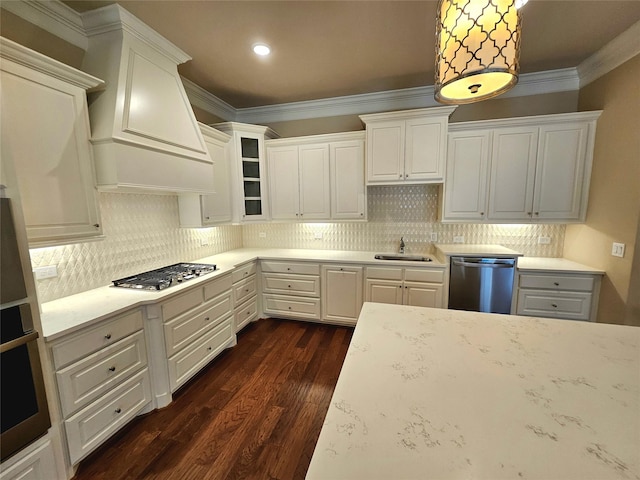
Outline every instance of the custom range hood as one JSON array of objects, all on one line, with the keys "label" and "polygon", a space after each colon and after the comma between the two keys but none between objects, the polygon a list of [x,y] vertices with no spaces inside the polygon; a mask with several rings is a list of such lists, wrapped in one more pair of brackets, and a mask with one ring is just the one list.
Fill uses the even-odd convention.
[{"label": "custom range hood", "polygon": [[177,70],[178,65],[191,59],[188,55],[117,4],[86,12],[82,16],[89,43],[83,62],[83,70],[105,80],[106,89],[89,97],[89,108],[97,185],[100,190],[148,191],[149,193],[182,192],[213,193],[212,161]]}]

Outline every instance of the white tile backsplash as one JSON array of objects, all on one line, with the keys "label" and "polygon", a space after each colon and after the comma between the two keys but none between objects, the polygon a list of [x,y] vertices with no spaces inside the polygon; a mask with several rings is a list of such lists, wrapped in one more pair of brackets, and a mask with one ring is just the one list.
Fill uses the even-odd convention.
[{"label": "white tile backsplash", "polygon": [[[196,229],[179,228],[177,196],[100,192],[100,205],[105,239],[63,246],[31,249],[32,267],[56,265],[59,277],[37,281],[39,301],[45,302],[109,284],[112,280],[173,263],[191,260],[242,247],[261,247],[354,250],[388,252],[397,251],[400,237],[404,235],[407,253],[432,253],[431,233],[437,233],[439,243],[453,243],[453,237],[463,235],[466,243],[493,243],[512,248],[530,256],[557,257],[562,255],[565,225],[516,225],[442,224],[437,221],[438,203],[438,187],[433,185],[383,186],[368,187],[368,222],[322,223],[269,223]],[[551,243],[543,246],[537,243],[538,236],[551,237]]]}]

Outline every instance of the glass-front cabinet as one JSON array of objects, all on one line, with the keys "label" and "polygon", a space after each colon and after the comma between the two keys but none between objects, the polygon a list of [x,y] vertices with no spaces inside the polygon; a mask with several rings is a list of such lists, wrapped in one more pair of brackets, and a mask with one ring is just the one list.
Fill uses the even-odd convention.
[{"label": "glass-front cabinet", "polygon": [[277,134],[267,127],[233,122],[219,123],[211,126],[232,136],[231,147],[232,155],[231,176],[233,223],[269,220],[268,191],[267,184],[264,139],[277,138]]}]

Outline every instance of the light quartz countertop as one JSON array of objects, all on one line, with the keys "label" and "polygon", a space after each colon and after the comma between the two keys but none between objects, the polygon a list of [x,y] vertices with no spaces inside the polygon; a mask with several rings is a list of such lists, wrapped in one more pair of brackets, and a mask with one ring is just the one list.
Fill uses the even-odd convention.
[{"label": "light quartz countertop", "polygon": [[640,479],[640,328],[636,327],[413,307],[364,303],[306,478],[314,479],[493,479]]},{"label": "light quartz countertop", "polygon": [[458,256],[476,256],[499,257],[518,257],[524,255],[521,253],[501,245],[458,244],[435,244],[438,260],[446,262],[448,261],[443,257]]},{"label": "light quartz countertop", "polygon": [[289,261],[310,261],[328,263],[365,263],[375,265],[397,265],[444,269],[445,265],[429,255],[435,261],[429,262],[390,261],[374,259],[376,252],[293,249],[238,249],[198,259],[184,259],[188,262],[214,264],[218,267],[217,271],[196,279],[160,291],[138,290],[114,287],[109,285],[41,304],[41,316],[44,339],[50,341],[115,315],[140,306],[161,302],[179,294],[199,284],[231,272],[235,267],[247,262],[259,259]]},{"label": "light quartz countertop", "polygon": [[589,266],[562,258],[532,257],[519,257],[517,263],[517,268],[521,271],[547,271],[574,273],[578,273],[599,274],[603,275],[605,272],[601,269],[594,268]]}]

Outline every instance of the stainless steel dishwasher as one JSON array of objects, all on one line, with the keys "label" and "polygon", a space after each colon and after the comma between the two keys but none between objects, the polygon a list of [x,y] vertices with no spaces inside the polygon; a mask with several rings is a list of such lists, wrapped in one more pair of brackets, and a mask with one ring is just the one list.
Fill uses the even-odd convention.
[{"label": "stainless steel dishwasher", "polygon": [[510,314],[514,278],[515,258],[497,258],[452,256],[450,260],[449,309]]}]

